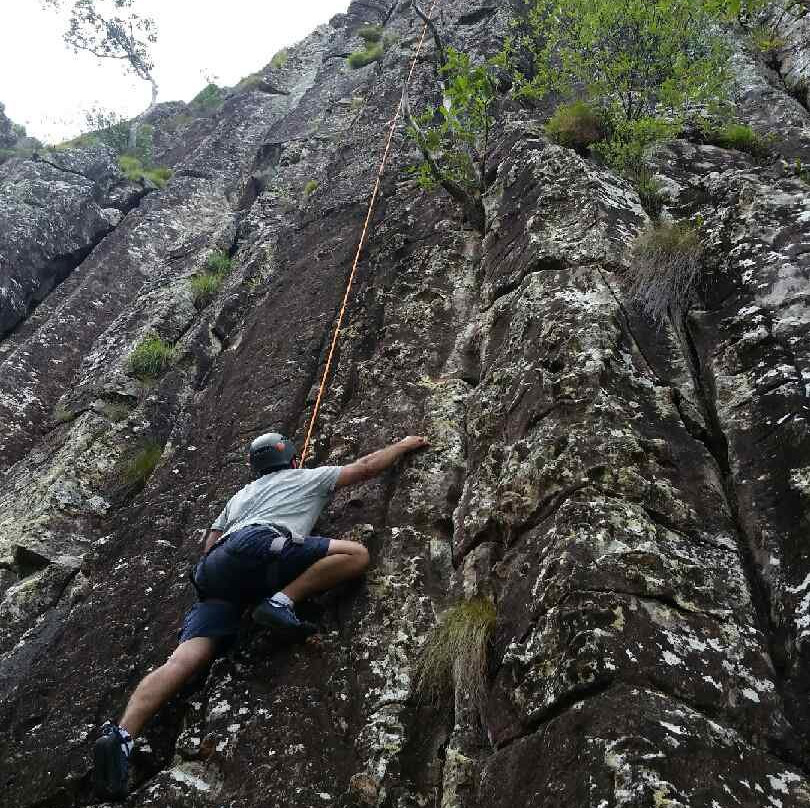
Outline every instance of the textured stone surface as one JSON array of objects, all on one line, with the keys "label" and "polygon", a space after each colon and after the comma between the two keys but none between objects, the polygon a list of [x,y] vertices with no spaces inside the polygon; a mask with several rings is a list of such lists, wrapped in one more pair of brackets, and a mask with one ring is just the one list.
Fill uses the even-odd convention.
[{"label": "textured stone surface", "polygon": [[[654,164],[668,195],[666,215],[696,221],[708,249],[699,304],[684,319],[653,328],[623,298],[629,246],[649,222],[632,187],[609,171],[547,141],[533,112],[513,110],[500,119],[484,236],[466,229],[446,197],[422,193],[404,170],[415,157],[399,129],[314,443],[317,463],[341,463],[406,433],[428,434],[433,448],[357,489],[339,492],[321,523],[324,535],[354,537],[369,546],[373,564],[365,581],[318,603],[321,635],[297,647],[278,646],[246,621],[238,650],[171,703],[149,727],[133,762],[133,806],[316,806],[640,808],[648,806],[787,808],[810,805],[808,693],[810,444],[807,437],[810,187],[789,170],[810,148],[810,117],[769,68],[741,47],[736,60],[742,120],[784,132],[780,158],[760,163],[741,153],[679,140],[658,148]],[[5,805],[23,808],[87,805],[90,747],[101,720],[120,711],[131,687],[172,650],[183,611],[193,599],[184,575],[199,549],[194,535],[247,478],[243,449],[252,435],[273,426],[302,439],[389,119],[420,28],[407,4],[356,3],[291,50],[283,68],[267,67],[254,88],[229,91],[221,108],[185,121],[181,106],[164,105],[153,120],[160,157],[176,170],[168,188],[149,194],[0,345],[0,648],[0,773]],[[461,681],[447,704],[425,705],[411,692],[414,661],[440,611],[474,594],[493,598],[498,609],[483,705],[470,703]],[[443,24],[453,45],[484,55],[496,51],[512,11],[507,3],[444,1]],[[148,331],[177,345],[173,366],[149,385],[129,375],[126,357]],[[195,308],[188,282],[214,248],[231,252],[234,268],[211,304]],[[392,42],[380,63],[349,71],[344,56],[362,45],[355,31],[367,21],[382,21]],[[146,443],[164,448],[144,488],[126,482],[127,465]],[[412,100],[434,98],[435,79],[428,49],[413,78]]]},{"label": "textured stone surface", "polygon": [[53,288],[80,264],[97,243],[113,229],[144,193],[144,189],[128,181],[121,175],[114,155],[106,149],[98,148],[66,153],[45,153],[36,160],[10,159],[0,166],[0,335],[14,328],[26,315],[30,306],[43,300]]}]

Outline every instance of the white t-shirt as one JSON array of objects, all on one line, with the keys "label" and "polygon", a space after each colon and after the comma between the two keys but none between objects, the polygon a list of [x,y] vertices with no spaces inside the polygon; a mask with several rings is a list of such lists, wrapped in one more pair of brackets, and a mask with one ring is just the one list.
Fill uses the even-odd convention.
[{"label": "white t-shirt", "polygon": [[331,498],[342,466],[325,466],[313,469],[287,469],[264,475],[240,490],[230,499],[211,527],[227,535],[250,524],[277,524],[288,528],[294,538],[308,537],[323,508]]}]

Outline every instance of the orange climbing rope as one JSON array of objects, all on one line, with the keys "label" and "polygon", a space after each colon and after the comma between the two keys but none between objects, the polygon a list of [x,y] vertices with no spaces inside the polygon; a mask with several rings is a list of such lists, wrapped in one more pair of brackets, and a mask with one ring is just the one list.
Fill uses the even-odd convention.
[{"label": "orange climbing rope", "polygon": [[[312,435],[326,388],[335,350],[337,345],[343,320],[347,307],[360,259],[374,211],[395,130],[402,108],[401,98],[391,120],[387,139],[375,182],[361,234],[334,331],[325,367],[322,376],[318,393],[301,454],[300,465],[305,463]],[[428,30],[428,23],[426,20],[407,76],[405,87],[409,86]],[[433,11],[440,0],[432,0],[427,16],[431,20]]]}]

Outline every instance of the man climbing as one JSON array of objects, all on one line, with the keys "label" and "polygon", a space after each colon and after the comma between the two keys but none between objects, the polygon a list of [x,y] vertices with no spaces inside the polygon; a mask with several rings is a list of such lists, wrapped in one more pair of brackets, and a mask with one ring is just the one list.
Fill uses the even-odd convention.
[{"label": "man climbing", "polygon": [[314,594],[361,575],[369,564],[368,550],[358,542],[309,536],[313,525],[336,489],[360,483],[377,475],[393,465],[400,456],[429,445],[424,437],[410,436],[345,466],[328,466],[312,469],[298,468],[295,444],[279,433],[267,433],[255,439],[249,447],[249,461],[258,478],[233,495],[206,535],[204,554],[191,576],[200,599],[186,613],[177,648],[164,664],[146,676],[135,689],[118,724],[108,721],[94,748],[94,782],[97,795],[103,799],[124,799],[127,795],[129,758],[135,740],[148,720],[191,679],[234,643],[245,607],[253,606],[253,620],[288,638],[303,638],[315,631],[315,626],[299,619],[294,604]]}]

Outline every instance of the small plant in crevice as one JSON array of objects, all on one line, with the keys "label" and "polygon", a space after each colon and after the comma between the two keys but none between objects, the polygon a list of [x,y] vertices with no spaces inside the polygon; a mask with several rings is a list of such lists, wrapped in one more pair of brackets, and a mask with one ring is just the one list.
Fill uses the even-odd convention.
[{"label": "small plant in crevice", "polygon": [[696,229],[688,223],[669,223],[659,222],[642,233],[636,240],[632,249],[630,268],[626,277],[626,289],[628,297],[644,314],[660,327],[668,316],[679,318],[686,313],[695,299],[697,282],[704,258],[704,248]]},{"label": "small plant in crevice", "polygon": [[356,51],[349,55],[348,60],[348,64],[351,69],[358,69],[368,65],[382,58],[384,51],[383,45],[379,43],[371,46],[367,46],[363,51]]},{"label": "small plant in crevice", "polygon": [[165,187],[173,172],[168,167],[145,167],[140,159],[132,155],[121,155],[119,158],[119,167],[126,178],[133,182],[143,183],[144,181],[148,181],[161,189]]},{"label": "small plant in crevice", "polygon": [[159,462],[163,452],[163,444],[153,440],[148,440],[141,444],[136,453],[128,458],[123,464],[120,470],[120,481],[125,488],[125,492],[131,496],[143,489]]},{"label": "small plant in crevice", "polygon": [[758,52],[762,53],[768,66],[773,67],[778,67],[779,60],[778,59],[779,52],[785,45],[785,40],[772,29],[765,25],[759,25],[750,32],[751,41]]},{"label": "small plant in crevice", "polygon": [[208,271],[218,273],[224,275],[230,271],[232,266],[232,260],[226,251],[222,250],[214,250],[206,259],[205,266]]},{"label": "small plant in crevice", "polygon": [[708,127],[704,132],[704,138],[707,143],[726,149],[732,149],[749,154],[759,160],[765,159],[772,154],[772,145],[775,139],[772,135],[764,136],[754,131],[750,126],[734,123],[728,123],[718,127]]},{"label": "small plant in crevice", "polygon": [[204,271],[192,277],[190,282],[195,306],[199,309],[203,308],[211,302],[221,287],[232,266],[232,260],[226,252],[221,250],[216,250],[207,257]]},{"label": "small plant in crevice", "polygon": [[559,105],[545,127],[546,134],[554,142],[562,146],[576,150],[579,154],[585,154],[590,146],[607,138],[609,134],[609,126],[603,111],[584,101],[580,100]]},{"label": "small plant in crevice", "polygon": [[647,167],[642,165],[636,170],[634,178],[636,188],[639,195],[642,207],[652,219],[657,220],[660,216],[663,210],[665,202],[665,196],[662,191],[663,187],[660,181],[656,179],[652,171]]},{"label": "small plant in crevice", "polygon": [[469,698],[480,707],[485,700],[488,651],[495,624],[496,612],[494,604],[486,598],[476,597],[451,607],[441,615],[438,622],[431,632],[416,662],[413,684],[413,692],[423,700],[436,703],[445,699],[455,692],[459,692]]},{"label": "small plant in crevice", "polygon": [[307,197],[311,195],[318,188],[319,184],[315,179],[308,181],[305,185],[303,191],[304,195]]},{"label": "small plant in crevice", "polygon": [[149,380],[157,378],[174,360],[175,350],[173,346],[155,335],[149,335],[142,340],[133,350],[129,356],[128,362],[130,373],[143,380]]}]

